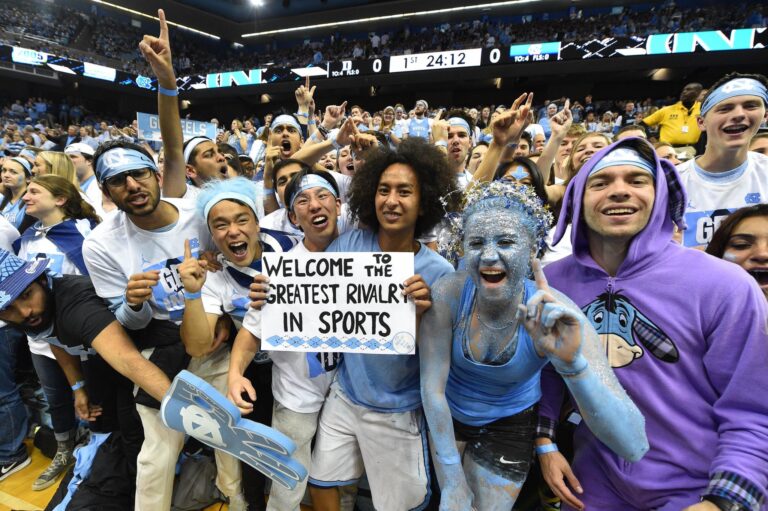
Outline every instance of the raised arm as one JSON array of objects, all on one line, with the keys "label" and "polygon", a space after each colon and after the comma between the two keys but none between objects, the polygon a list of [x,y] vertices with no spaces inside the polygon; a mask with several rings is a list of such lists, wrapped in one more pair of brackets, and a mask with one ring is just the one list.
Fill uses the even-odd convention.
[{"label": "raised arm", "polygon": [[491,182],[493,178],[505,148],[510,144],[517,144],[522,133],[529,123],[529,114],[533,98],[533,93],[524,93],[515,100],[510,108],[495,119],[492,125],[492,133],[493,137],[485,156],[482,162],[474,174],[474,181],[481,182]]},{"label": "raised arm", "polygon": [[445,389],[450,367],[452,339],[452,315],[450,303],[458,297],[460,282],[452,273],[440,279],[432,288],[432,307],[423,315],[419,331],[419,352],[422,402],[429,427],[431,440],[434,450],[433,462],[441,480],[441,510],[464,511],[472,508],[473,496],[466,479],[455,440],[451,414],[445,394]]},{"label": "raised arm", "polygon": [[533,267],[538,290],[525,305],[520,305],[518,316],[531,336],[540,355],[548,357],[553,366],[563,378],[578,406],[583,419],[595,436],[617,454],[628,461],[638,461],[649,448],[645,430],[644,418],[618,382],[605,357],[600,351],[597,333],[578,307],[566,296],[549,287],[539,261],[535,260]]},{"label": "raised arm", "polygon": [[537,165],[542,177],[543,183],[548,183],[551,170],[559,147],[566,135],[572,124],[573,120],[572,114],[570,110],[570,100],[566,100],[564,108],[550,119],[551,135],[537,161]]},{"label": "raised arm", "polygon": [[177,90],[176,79],[172,63],[168,27],[163,9],[159,9],[160,31],[159,37],[145,35],[139,45],[140,50],[152,69],[158,80],[158,112],[165,157],[163,179],[163,193],[165,197],[182,197],[186,192],[186,167],[183,156],[183,140],[178,101],[178,96],[168,92]]},{"label": "raised arm", "polygon": [[189,240],[185,240],[183,264],[179,265],[178,270],[184,289],[185,305],[180,332],[180,336],[188,354],[194,357],[201,357],[216,348],[213,344],[215,327],[219,316],[212,314],[207,314],[204,309],[202,297],[202,288],[206,280],[207,264],[206,260],[199,260],[193,256],[190,246]]}]

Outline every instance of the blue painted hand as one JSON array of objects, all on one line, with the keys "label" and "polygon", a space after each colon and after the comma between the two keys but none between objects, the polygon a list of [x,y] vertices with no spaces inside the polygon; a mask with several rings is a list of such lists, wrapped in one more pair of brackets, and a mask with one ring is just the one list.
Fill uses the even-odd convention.
[{"label": "blue painted hand", "polygon": [[290,456],[296,448],[294,442],[280,432],[259,423],[243,419],[237,408],[209,384],[187,371],[183,371],[174,378],[170,389],[163,399],[161,407],[161,417],[167,427],[183,432],[211,447],[226,452],[248,464],[276,482],[289,489],[294,489],[298,483],[307,477],[307,470]]}]

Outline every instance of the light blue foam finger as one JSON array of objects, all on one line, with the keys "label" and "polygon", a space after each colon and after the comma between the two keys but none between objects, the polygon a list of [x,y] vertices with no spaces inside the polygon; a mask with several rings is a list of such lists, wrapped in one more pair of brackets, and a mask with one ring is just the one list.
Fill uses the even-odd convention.
[{"label": "light blue foam finger", "polygon": [[215,449],[223,451],[241,460],[287,488],[292,489],[307,477],[307,469],[291,457],[296,448],[295,444],[290,438],[276,430],[262,424],[242,418],[238,408],[208,383],[186,370],[179,373],[174,379],[168,392],[162,401],[160,412],[164,424],[170,428],[184,433]]}]

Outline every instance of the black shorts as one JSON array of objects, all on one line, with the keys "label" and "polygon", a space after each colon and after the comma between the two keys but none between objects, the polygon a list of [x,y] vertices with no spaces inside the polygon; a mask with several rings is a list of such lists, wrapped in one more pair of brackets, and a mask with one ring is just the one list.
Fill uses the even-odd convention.
[{"label": "black shorts", "polygon": [[466,425],[454,419],[453,423],[456,441],[466,442],[464,456],[471,456],[474,461],[485,468],[511,481],[524,481],[530,468],[533,457],[533,445],[538,415],[538,407],[535,405],[512,416],[502,418],[482,426],[474,426]]}]

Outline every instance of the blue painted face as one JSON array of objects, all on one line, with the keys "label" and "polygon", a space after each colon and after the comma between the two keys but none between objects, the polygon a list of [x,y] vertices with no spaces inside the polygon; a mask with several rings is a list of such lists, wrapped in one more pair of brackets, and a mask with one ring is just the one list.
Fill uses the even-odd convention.
[{"label": "blue painted face", "polygon": [[471,214],[465,221],[464,254],[467,269],[477,288],[480,296],[486,299],[494,299],[513,300],[522,289],[523,281],[529,271],[531,258],[535,251],[533,240],[523,221],[523,213],[514,209],[493,208],[479,210]]}]

